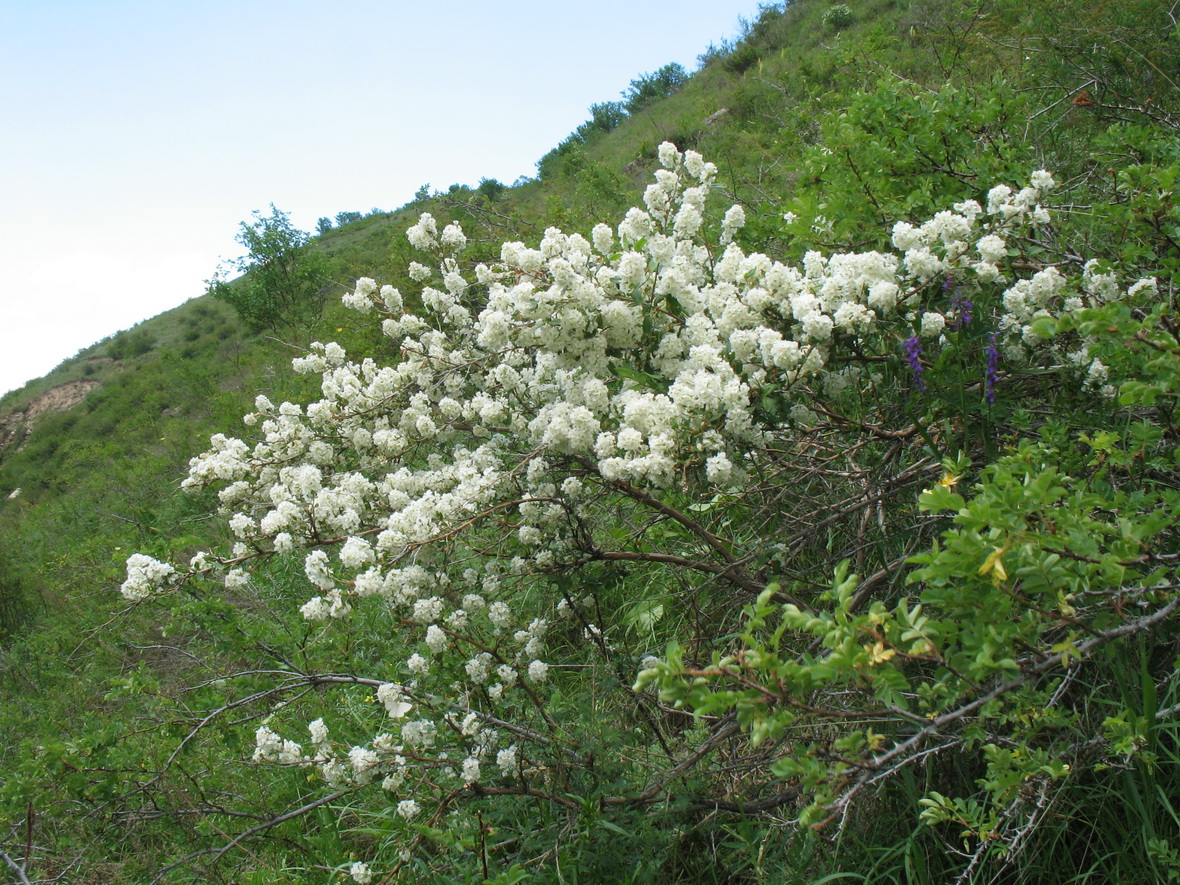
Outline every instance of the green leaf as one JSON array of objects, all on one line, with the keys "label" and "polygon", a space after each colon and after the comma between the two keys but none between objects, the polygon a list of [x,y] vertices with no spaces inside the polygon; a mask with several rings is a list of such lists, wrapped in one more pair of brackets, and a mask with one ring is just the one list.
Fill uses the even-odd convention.
[{"label": "green leaf", "polygon": [[937,484],[932,487],[923,491],[919,497],[918,505],[921,511],[935,513],[947,511],[959,512],[965,508],[964,498],[943,484]]}]

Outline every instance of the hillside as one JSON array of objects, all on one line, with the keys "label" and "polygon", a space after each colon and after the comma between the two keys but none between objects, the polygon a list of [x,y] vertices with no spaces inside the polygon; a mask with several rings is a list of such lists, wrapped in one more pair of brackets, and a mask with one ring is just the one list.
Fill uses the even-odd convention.
[{"label": "hillside", "polygon": [[534,180],[457,185],[329,229],[311,241],[333,280],[321,316],[286,329],[251,329],[226,301],[204,296],[97,343],[0,402],[0,860],[17,882],[985,882],[1171,881],[1180,875],[1178,632],[1180,323],[1175,313],[1180,251],[1180,34],[1172,9],[1157,1],[797,0],[764,6],[736,40],[704,48],[697,72],[654,67],[543,157]]}]

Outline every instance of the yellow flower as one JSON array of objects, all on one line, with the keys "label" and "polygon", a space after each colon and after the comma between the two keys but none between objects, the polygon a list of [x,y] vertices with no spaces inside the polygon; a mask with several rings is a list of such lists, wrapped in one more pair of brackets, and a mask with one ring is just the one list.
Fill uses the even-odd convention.
[{"label": "yellow flower", "polygon": [[982,576],[991,573],[994,582],[998,584],[1000,582],[1006,580],[1008,576],[1002,560],[1002,555],[1006,552],[1006,548],[1001,548],[997,547],[989,554],[979,569],[978,573]]}]

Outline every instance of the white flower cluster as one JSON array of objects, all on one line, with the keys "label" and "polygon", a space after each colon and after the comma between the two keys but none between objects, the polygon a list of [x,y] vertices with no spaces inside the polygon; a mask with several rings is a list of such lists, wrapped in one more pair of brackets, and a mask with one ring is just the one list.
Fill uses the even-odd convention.
[{"label": "white flower cluster", "polygon": [[121,586],[122,595],[127,599],[134,602],[148,598],[164,587],[176,571],[172,565],[164,563],[146,555],[137,553],[130,556],[127,561],[127,577]]},{"label": "white flower cluster", "polygon": [[[663,144],[655,181],[616,229],[597,224],[588,238],[550,228],[535,249],[518,242],[503,244],[499,262],[464,271],[457,258],[466,241],[461,229],[424,215],[406,234],[434,265],[412,264],[409,277],[421,285],[422,315],[407,313],[400,291],[363,278],[344,302],[362,315],[375,315],[402,355],[395,365],[350,360],[340,345],[318,343],[293,363],[297,371],[319,374],[322,397],[306,407],[259,398],[247,420],[258,436],[252,444],[218,435],[207,452],[191,461],[187,487],[215,484],[236,542],[234,569],[271,554],[300,555],[312,597],[299,610],[308,621],[329,623],[366,604],[380,604],[406,640],[398,677],[376,691],[395,731],[337,757],[321,720],[311,724],[314,757],[264,727],[257,731],[255,759],[315,765],[329,783],[366,783],[380,776],[385,790],[401,791],[414,779],[407,758],[433,751],[458,785],[520,773],[520,753],[476,720],[451,721],[424,700],[423,684],[458,703],[508,705],[553,677],[545,639],[552,618],[570,617],[571,603],[514,592],[537,574],[557,571],[586,552],[596,494],[623,487],[654,493],[695,480],[711,497],[756,477],[767,443],[786,430],[758,410],[764,396],[778,397],[796,427],[817,423],[812,391],[835,395],[869,376],[861,368],[828,362],[839,346],[882,347],[901,362],[898,338],[922,337],[927,348],[941,347],[962,317],[929,294],[951,278],[962,299],[1003,291],[997,331],[1010,358],[1027,353],[1035,318],[1117,295],[1115,279],[1099,266],[1088,267],[1082,290],[1071,292],[1064,276],[1051,266],[1018,280],[1006,260],[1012,238],[1049,217],[1040,202],[1054,184],[1047,172],[1034,173],[1029,188],[993,188],[985,207],[968,200],[918,226],[900,221],[892,230],[893,251],[824,255],[810,251],[797,267],[745,252],[734,240],[746,220],[740,206],[727,210],[717,232],[721,249],[706,247],[706,200],[717,169],[694,152]],[[129,560],[124,596],[145,599],[175,577],[172,567],[139,554]],[[589,647],[610,651],[604,631],[580,623]],[[1084,356],[1075,362],[1097,385],[1106,379]],[[408,797],[396,809],[408,821],[421,807]],[[227,587],[246,588],[245,571],[229,571]]]},{"label": "white flower cluster", "polygon": [[306,761],[303,756],[302,748],[299,744],[283,739],[267,726],[263,725],[256,730],[256,744],[253,760],[257,762],[266,761],[287,764],[300,764]]}]

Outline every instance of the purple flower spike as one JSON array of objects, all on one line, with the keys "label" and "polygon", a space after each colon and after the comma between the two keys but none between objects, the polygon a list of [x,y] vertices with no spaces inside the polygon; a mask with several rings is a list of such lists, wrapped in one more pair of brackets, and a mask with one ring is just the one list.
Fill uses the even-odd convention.
[{"label": "purple flower spike", "polygon": [[998,370],[999,352],[996,346],[996,336],[993,332],[989,337],[989,345],[986,349],[985,396],[986,402],[990,405],[994,404],[995,394],[994,388],[998,378]]},{"label": "purple flower spike", "polygon": [[906,340],[903,344],[903,349],[907,362],[911,369],[915,388],[921,393],[927,392],[923,374],[924,369],[921,362],[922,347],[920,343],[919,336],[915,335]]},{"label": "purple flower spike", "polygon": [[950,308],[955,317],[954,322],[954,330],[957,331],[971,323],[973,306],[972,302],[968,299],[957,296],[951,300]]}]

